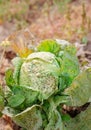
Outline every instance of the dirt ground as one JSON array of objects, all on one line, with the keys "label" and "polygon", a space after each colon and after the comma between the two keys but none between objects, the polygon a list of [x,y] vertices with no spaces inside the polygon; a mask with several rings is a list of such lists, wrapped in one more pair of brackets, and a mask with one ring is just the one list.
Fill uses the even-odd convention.
[{"label": "dirt ground", "polygon": [[[86,27],[87,34],[86,32],[87,40],[88,40],[86,44],[82,44],[81,40],[78,39],[80,39],[79,35],[83,36],[82,35],[81,33],[78,33],[71,29],[75,28],[74,29],[78,28],[79,29],[81,24],[82,18],[82,14],[80,13],[78,13],[82,11],[82,5],[79,4],[79,2],[73,2],[71,6],[71,18],[70,23],[66,15],[64,15],[58,11],[57,7],[53,5],[54,6],[47,7],[43,0],[40,1],[39,6],[42,6],[46,8],[41,8],[41,10],[42,11],[38,12],[38,7],[36,10],[35,8],[33,9],[37,11],[35,12],[34,10],[33,15],[30,15],[27,20],[28,20],[28,26],[25,27],[31,32],[30,35],[28,38],[24,39],[22,34],[25,32],[22,30],[18,33],[23,40],[27,42],[27,41],[31,43],[31,40],[35,40],[36,43],[42,39],[49,38],[51,38],[56,39],[54,38],[64,39],[68,40],[72,42],[76,45],[78,50],[77,55],[78,56],[81,67],[84,67],[85,62],[87,64],[85,65],[91,66],[91,29],[87,30],[87,24]],[[12,67],[12,66],[11,62],[12,58],[16,56],[15,52],[10,48],[6,49],[5,52],[3,47],[0,47],[0,83],[4,88],[5,86],[5,80],[4,82],[5,70],[6,72],[7,68]],[[17,37],[17,35],[13,32],[17,31],[16,24],[12,22],[5,21],[3,24],[0,24],[0,42],[1,42],[5,39],[12,34],[13,36]],[[14,124],[11,120],[11,119],[5,116],[3,116],[0,120],[0,130],[20,130],[21,128]],[[91,18],[91,5],[90,1],[87,1],[86,6],[87,17]],[[32,8],[30,5],[30,9]],[[14,41],[13,37],[12,40],[13,41]],[[50,2],[49,4],[51,4]],[[70,31],[69,29],[70,27]],[[18,42],[20,42],[19,40]],[[4,52],[4,54],[2,53]]]}]

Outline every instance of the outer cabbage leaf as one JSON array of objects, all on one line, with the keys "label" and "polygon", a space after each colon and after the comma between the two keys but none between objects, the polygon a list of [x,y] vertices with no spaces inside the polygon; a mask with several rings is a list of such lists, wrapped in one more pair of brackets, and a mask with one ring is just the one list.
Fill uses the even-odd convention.
[{"label": "outer cabbage leaf", "polygon": [[50,52],[55,54],[56,56],[60,50],[60,45],[58,44],[57,43],[55,40],[47,39],[49,40],[44,40],[39,44],[37,48],[39,52],[40,51],[44,52],[42,51],[46,52]]},{"label": "outer cabbage leaf", "polygon": [[48,125],[46,126],[45,130],[65,130],[61,117],[60,113],[55,109],[55,110],[49,112],[51,112],[51,116],[50,116]]},{"label": "outer cabbage leaf", "polygon": [[66,48],[66,47],[70,45],[70,43],[68,41],[59,39],[56,39],[56,41],[60,46],[62,50]]},{"label": "outer cabbage leaf", "polygon": [[91,68],[88,69],[78,75],[74,80],[69,88],[65,89],[64,94],[68,95],[69,97],[69,103],[68,104],[72,106],[79,106],[83,105],[88,102],[91,101]]},{"label": "outer cabbage leaf", "polygon": [[69,101],[69,97],[64,95],[55,95],[53,98],[53,100],[55,104],[56,107],[60,106],[59,105],[67,103]]},{"label": "outer cabbage leaf", "polygon": [[28,108],[22,112],[17,114],[14,114],[14,110],[9,109],[8,111],[8,109],[4,110],[4,114],[6,114],[11,117],[14,121],[15,122],[20,126],[28,130],[41,130],[42,124],[42,119],[41,110],[41,106],[37,105],[33,105],[33,106]]},{"label": "outer cabbage leaf", "polygon": [[18,57],[17,57],[12,60],[12,61],[14,65],[14,71],[13,75],[14,81],[17,83],[15,84],[19,84],[19,80],[20,70],[22,65],[24,61],[22,58]]},{"label": "outer cabbage leaf", "polygon": [[[55,101],[53,97],[51,97],[48,99],[49,103],[48,106],[45,107],[47,107],[46,114],[48,118],[48,122],[49,122],[45,128],[44,130],[65,130],[65,127],[62,121],[61,115],[59,111],[57,110],[57,106],[59,106],[59,103],[58,102],[60,101],[56,102],[57,98]],[[61,101],[59,102],[63,103],[64,101],[63,100],[65,99],[61,99]]]},{"label": "outer cabbage leaf", "polygon": [[[59,54],[60,60],[59,58],[60,61],[61,75],[60,79],[63,79],[64,79],[65,84],[66,82],[66,86],[70,85],[73,80],[79,73],[80,72],[78,60],[76,56],[76,48],[74,46],[70,45],[71,46],[67,46],[64,50],[60,52],[62,54]],[[62,84],[64,83],[61,82],[61,83]],[[66,88],[65,85],[64,88]],[[62,80],[61,80],[62,81],[64,81]]]},{"label": "outer cabbage leaf", "polygon": [[84,111],[83,111],[78,115],[74,118],[73,118],[68,121],[64,122],[65,125],[67,130],[91,130],[91,105]]},{"label": "outer cabbage leaf", "polygon": [[8,100],[8,105],[12,107],[12,108],[16,108],[22,104],[24,102],[25,98],[24,96],[20,94],[15,94],[17,95],[12,95]]}]

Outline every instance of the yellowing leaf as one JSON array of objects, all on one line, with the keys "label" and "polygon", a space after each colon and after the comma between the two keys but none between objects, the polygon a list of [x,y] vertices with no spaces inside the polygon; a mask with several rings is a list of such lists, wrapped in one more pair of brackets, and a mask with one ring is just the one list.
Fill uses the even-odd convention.
[{"label": "yellowing leaf", "polygon": [[16,53],[18,53],[19,56],[23,58],[27,57],[27,56],[33,52],[33,50],[28,49],[28,47],[24,45],[24,43],[21,44],[13,43],[11,46]]}]

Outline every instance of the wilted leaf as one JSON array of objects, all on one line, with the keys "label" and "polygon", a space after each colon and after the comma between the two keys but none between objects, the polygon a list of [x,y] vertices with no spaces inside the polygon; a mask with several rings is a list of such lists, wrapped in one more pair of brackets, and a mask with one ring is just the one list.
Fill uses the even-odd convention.
[{"label": "wilted leaf", "polygon": [[91,105],[84,111],[83,111],[78,115],[74,118],[73,118],[68,121],[64,122],[65,125],[67,130],[91,130]]},{"label": "wilted leaf", "polygon": [[40,106],[36,105],[31,106],[33,107],[28,108],[24,111],[19,114],[17,114],[17,115],[12,117],[15,122],[22,127],[27,129],[28,130],[41,130],[42,124],[42,118],[40,108]]},{"label": "wilted leaf", "polygon": [[33,50],[30,50],[28,47],[27,48],[23,42],[19,44],[15,43],[12,43],[12,47],[15,52],[18,53],[19,56],[23,58],[27,57],[27,56],[33,52]]},{"label": "wilted leaf", "polygon": [[60,113],[56,110],[55,110],[51,112],[51,116],[49,120],[49,122],[45,129],[46,130],[64,130],[64,126],[62,121]]},{"label": "wilted leaf", "polygon": [[75,106],[79,106],[83,105],[88,102],[91,101],[91,68],[88,69],[81,73],[75,78],[70,87],[65,90],[64,93],[69,96],[70,101],[69,99],[69,105]]},{"label": "wilted leaf", "polygon": [[[47,116],[48,114],[48,122],[49,122],[45,128],[45,130],[64,130],[64,126],[62,121],[61,114],[57,109],[57,106],[60,104],[58,103],[54,100],[52,99],[54,98],[49,98],[49,107],[47,111],[46,112]],[[64,100],[62,99],[60,102],[61,102]],[[57,100],[57,99],[56,98],[56,100]],[[54,101],[55,101],[55,102],[54,103]]]}]

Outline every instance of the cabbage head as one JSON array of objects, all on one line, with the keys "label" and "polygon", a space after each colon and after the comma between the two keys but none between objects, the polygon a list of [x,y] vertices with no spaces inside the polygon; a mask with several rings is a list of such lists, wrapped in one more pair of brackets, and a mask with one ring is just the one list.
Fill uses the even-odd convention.
[{"label": "cabbage head", "polygon": [[19,79],[19,85],[23,86],[27,86],[31,88],[32,90],[37,91],[38,91],[42,99],[46,99],[54,93],[56,93],[58,90],[58,79],[60,72],[60,67],[57,62],[56,60],[56,56],[53,54],[49,52],[36,52],[31,54],[25,59],[25,60],[21,67]]}]

